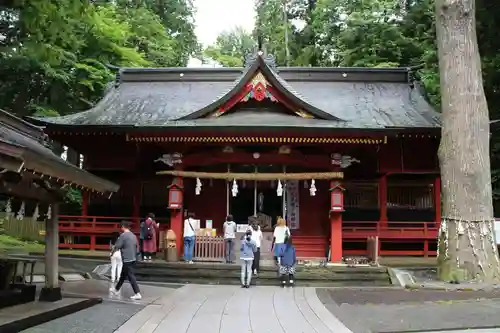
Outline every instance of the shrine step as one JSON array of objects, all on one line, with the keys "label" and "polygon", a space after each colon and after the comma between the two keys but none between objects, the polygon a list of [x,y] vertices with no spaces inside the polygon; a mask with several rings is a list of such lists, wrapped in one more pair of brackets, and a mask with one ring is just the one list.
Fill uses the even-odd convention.
[{"label": "shrine step", "polygon": [[[137,266],[136,275],[139,281],[159,282],[168,283],[189,283],[231,285],[240,284],[240,266],[235,264],[226,264],[194,263],[196,264],[155,262],[153,263],[139,263]],[[385,267],[348,267],[344,266],[326,267],[317,267],[297,265],[296,281],[297,285],[323,287],[362,286],[390,286],[391,284],[389,275]],[[252,279],[252,283],[258,285],[278,285],[279,281],[275,267],[262,267],[261,271],[258,277]]]},{"label": "shrine step", "polygon": [[297,256],[300,257],[308,257],[315,258],[326,257],[326,254],[328,245],[326,237],[322,236],[303,236],[299,235],[297,236],[293,236],[293,243],[296,248]]}]

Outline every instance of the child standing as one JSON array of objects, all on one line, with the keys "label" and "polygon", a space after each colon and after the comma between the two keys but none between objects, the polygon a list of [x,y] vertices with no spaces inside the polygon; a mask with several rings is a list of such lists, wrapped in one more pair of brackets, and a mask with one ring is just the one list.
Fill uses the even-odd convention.
[{"label": "child standing", "polygon": [[241,268],[241,280],[242,288],[249,288],[252,276],[252,266],[254,258],[254,253],[257,249],[256,244],[254,240],[252,240],[252,230],[247,230],[244,237],[241,241],[240,256],[241,261],[242,259]]},{"label": "child standing", "polygon": [[281,277],[281,285],[286,287],[287,279],[290,286],[294,286],[294,280],[296,260],[296,251],[294,246],[293,246],[291,237],[288,237],[282,257],[280,259],[279,273]]}]

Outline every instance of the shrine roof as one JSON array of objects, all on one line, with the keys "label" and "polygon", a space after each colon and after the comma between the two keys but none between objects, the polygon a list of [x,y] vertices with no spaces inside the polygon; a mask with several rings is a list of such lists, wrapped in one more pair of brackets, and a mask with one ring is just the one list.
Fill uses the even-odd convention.
[{"label": "shrine roof", "polygon": [[50,149],[47,136],[43,133],[42,129],[18,118],[0,109],[0,169],[6,169],[10,171],[19,172],[26,171],[41,174],[55,179],[59,179],[64,183],[91,190],[103,193],[108,192],[116,192],[120,186],[98,177],[80,168],[69,163],[58,156]]},{"label": "shrine roof", "polygon": [[[66,116],[45,118],[32,118],[35,122],[52,127],[157,127],[195,127],[203,124],[217,126],[237,126],[237,121],[248,122],[248,126],[303,126],[315,126],[327,128],[352,128],[369,129],[392,128],[440,128],[440,116],[424,98],[415,83],[411,82],[411,74],[407,68],[355,68],[273,67],[265,63],[264,59],[258,56],[251,66],[244,68],[133,68],[121,69],[116,83],[110,87],[103,98],[90,110]],[[236,95],[257,72],[261,72],[273,87],[295,105],[309,114],[311,119],[294,116],[296,118],[265,114],[241,114],[237,113],[224,115],[208,119],[204,119]]]}]

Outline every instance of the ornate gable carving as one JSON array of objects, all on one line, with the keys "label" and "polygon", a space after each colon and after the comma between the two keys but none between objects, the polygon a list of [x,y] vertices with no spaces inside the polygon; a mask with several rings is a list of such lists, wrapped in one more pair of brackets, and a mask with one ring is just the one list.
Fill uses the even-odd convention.
[{"label": "ornate gable carving", "polygon": [[211,115],[213,117],[218,117],[224,114],[232,108],[238,103],[243,103],[253,99],[259,102],[268,99],[273,102],[285,104],[284,105],[298,116],[304,118],[314,118],[311,114],[295,107],[279,95],[279,94],[268,81],[262,72],[258,71],[245,86],[243,90],[232,99],[227,102]]}]

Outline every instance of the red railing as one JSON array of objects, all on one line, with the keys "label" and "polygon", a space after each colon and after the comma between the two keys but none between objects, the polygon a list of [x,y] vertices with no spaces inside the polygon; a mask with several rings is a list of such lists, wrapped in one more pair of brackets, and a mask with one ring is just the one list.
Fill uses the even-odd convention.
[{"label": "red railing", "polygon": [[[360,242],[365,243],[369,237],[378,236],[379,242],[379,256],[436,256],[437,252],[429,249],[429,244],[437,239],[439,228],[437,222],[412,222],[390,221],[385,222],[373,221],[343,221],[342,227],[343,231],[342,235],[344,241],[353,243]],[[343,251],[343,255],[353,256],[360,255],[366,255],[367,251],[364,249],[355,250],[351,249]],[[421,249],[405,249],[405,243],[415,243],[414,242],[423,244]],[[391,243],[401,245],[401,249],[384,249],[384,245],[387,245]]]},{"label": "red railing", "polygon": [[396,222],[390,221],[386,222],[374,221],[342,221],[342,228],[343,232],[342,234],[344,239],[365,239],[369,237],[377,236],[381,239],[397,239],[401,240],[436,239],[437,237],[439,228],[436,222]]},{"label": "red railing", "polygon": [[[109,250],[109,241],[120,228],[120,224],[123,220],[132,221],[132,231],[139,236],[139,223],[144,219],[139,217],[114,217],[92,216],[82,217],[84,216],[73,216],[59,215],[59,234],[62,241],[59,245],[60,248],[73,249],[96,250]],[[160,232],[169,228],[168,218],[154,218],[160,225]]]}]

